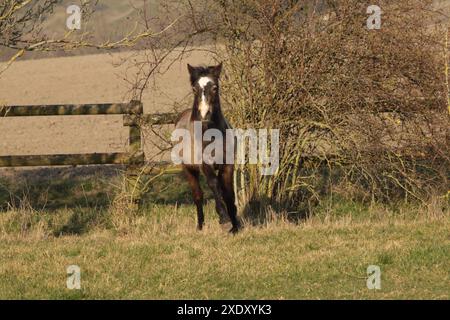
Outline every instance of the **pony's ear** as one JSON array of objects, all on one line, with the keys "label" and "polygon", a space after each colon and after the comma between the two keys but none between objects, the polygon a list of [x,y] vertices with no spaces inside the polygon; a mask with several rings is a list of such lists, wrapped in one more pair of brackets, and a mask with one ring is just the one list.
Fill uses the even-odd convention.
[{"label": "pony's ear", "polygon": [[187,64],[188,70],[190,75],[193,75],[195,71],[195,67],[194,67],[189,64]]},{"label": "pony's ear", "polygon": [[214,77],[218,79],[219,78],[220,78],[223,63],[221,62],[219,65],[215,66],[213,66],[209,67],[210,71]]},{"label": "pony's ear", "polygon": [[198,79],[199,77],[199,69],[188,64],[189,65],[187,65],[190,76],[190,80],[192,87]]}]

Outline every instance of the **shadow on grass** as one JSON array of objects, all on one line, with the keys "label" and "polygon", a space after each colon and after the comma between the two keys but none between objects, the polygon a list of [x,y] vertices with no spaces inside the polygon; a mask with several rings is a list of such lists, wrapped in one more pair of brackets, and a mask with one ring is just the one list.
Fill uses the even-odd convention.
[{"label": "shadow on grass", "polygon": [[109,216],[106,210],[100,210],[95,208],[91,209],[78,208],[71,211],[70,216],[64,224],[57,228],[53,231],[53,235],[57,237],[67,235],[81,235],[86,233],[90,231],[96,227],[107,227],[109,224]]},{"label": "shadow on grass", "polygon": [[[121,191],[123,167],[117,166],[85,166],[83,167],[65,167],[13,169],[0,169],[0,211],[7,211],[14,208],[33,208],[34,210],[45,211],[50,213],[65,209],[71,210],[75,212],[70,222],[61,232],[69,232],[78,233],[83,232],[83,224],[90,222],[76,213],[81,210],[89,217],[89,210],[108,211],[117,193]],[[193,204],[191,192],[183,173],[163,175],[153,182],[149,191],[142,195],[142,208],[154,205],[189,205]],[[202,176],[201,181],[206,200],[210,199],[212,195]],[[144,176],[144,180],[152,177]]]},{"label": "shadow on grass", "polygon": [[[147,194],[143,196],[144,203],[173,205],[178,204],[194,204],[193,202],[191,190],[186,179],[185,178],[183,173],[179,173],[175,174],[169,174],[159,177]],[[201,176],[200,181],[201,186],[204,193],[204,199],[206,201],[212,198],[212,194],[203,176]]]},{"label": "shadow on grass", "polygon": [[[121,183],[123,168],[119,166],[86,166],[84,167],[67,167],[0,170],[0,211],[5,211],[11,208],[22,208],[23,204],[36,210],[42,210],[51,213],[61,209],[68,209],[71,215],[64,225],[56,228],[55,235],[64,234],[82,234],[97,223],[106,223],[106,215]],[[330,208],[334,207],[332,215],[344,215],[351,211],[364,213],[363,206],[358,206],[350,200],[340,199],[335,195],[331,199],[329,184],[340,179],[339,175],[330,176],[327,170],[322,170],[314,175],[315,191],[319,193],[313,195],[307,188],[295,191],[295,198],[291,206],[285,203],[279,203],[265,197],[252,198],[241,211],[240,216],[254,226],[264,225],[280,218],[292,223],[298,223],[306,219],[313,214],[317,216],[330,214]],[[142,198],[143,210],[154,205],[193,205],[191,191],[183,173],[162,175],[152,184],[150,189]],[[201,181],[205,202],[212,199],[212,194],[202,175]],[[312,176],[306,172],[305,177]]]},{"label": "shadow on grass", "polygon": [[21,169],[2,169],[0,172],[0,210],[4,211],[10,208],[18,208],[25,205],[38,210],[54,211],[63,208],[77,208],[81,207],[90,208],[106,208],[111,202],[111,196],[114,192],[113,179],[117,177],[120,171],[120,167],[114,166],[87,166],[85,167],[64,167]]},{"label": "shadow on grass", "polygon": [[[37,210],[44,210],[51,213],[61,209],[68,209],[71,215],[66,224],[56,229],[55,235],[66,234],[83,234],[95,223],[104,223],[102,216],[108,211],[121,183],[121,174],[124,168],[116,166],[86,166],[84,167],[63,167],[24,169],[13,169],[0,171],[0,210],[6,211],[10,208],[20,208],[24,201],[27,206]],[[279,203],[264,197],[252,198],[241,211],[240,216],[253,225],[264,225],[280,217],[292,223],[297,223],[306,219],[317,208],[319,204],[307,189],[296,193],[296,206],[289,206],[284,203]],[[150,189],[142,198],[141,204],[144,211],[153,205],[193,205],[191,190],[185,178],[183,173],[164,175],[155,180]],[[324,170],[321,181],[316,181],[320,186],[320,194],[323,199],[328,193],[327,182],[330,178]],[[213,200],[212,193],[206,183],[205,178],[201,176],[201,185],[204,192],[205,203],[209,200]],[[146,176],[143,181],[152,177]]]},{"label": "shadow on grass", "polygon": [[291,223],[297,224],[307,219],[311,211],[311,207],[290,207],[279,203],[264,197],[250,199],[242,210],[241,215],[247,222],[254,226],[258,226],[267,224],[277,219],[285,219]]},{"label": "shadow on grass", "polygon": [[300,169],[305,177],[311,176],[315,177],[314,181],[305,181],[305,185],[314,184],[316,193],[313,193],[311,188],[305,187],[297,189],[293,194],[291,201],[280,202],[276,200],[276,195],[271,199],[264,195],[256,195],[248,201],[242,210],[241,214],[243,218],[254,226],[264,225],[278,219],[284,219],[291,223],[297,224],[305,220],[313,214],[320,205],[319,198],[324,199],[328,197],[330,193],[330,172],[326,166],[309,169],[305,168]]}]

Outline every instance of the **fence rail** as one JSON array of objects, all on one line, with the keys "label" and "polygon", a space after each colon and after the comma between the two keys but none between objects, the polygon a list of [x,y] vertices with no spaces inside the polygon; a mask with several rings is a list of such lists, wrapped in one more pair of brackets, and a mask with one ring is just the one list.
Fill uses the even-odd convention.
[{"label": "fence rail", "polygon": [[8,106],[0,107],[0,117],[9,117],[32,116],[59,116],[82,115],[103,115],[126,114],[130,115],[135,114],[143,114],[143,106],[141,102],[137,101],[133,101],[128,103],[91,104],[73,105],[41,105],[19,106]]},{"label": "fence rail", "polygon": [[139,115],[135,114],[131,115],[124,115],[124,126],[133,126],[141,124],[150,125],[165,125],[174,123],[178,115],[177,113],[160,113],[156,114],[151,114]]},{"label": "fence rail", "polygon": [[131,164],[135,163],[139,165],[141,157],[136,155],[132,156],[127,153],[95,153],[93,154],[72,154],[42,155],[12,156],[0,156],[0,167],[17,167],[40,166],[53,166],[76,165],[112,164]]},{"label": "fence rail", "polygon": [[93,104],[75,105],[44,105],[22,106],[8,106],[0,107],[0,117],[52,116],[96,115],[115,115],[122,114],[124,118],[124,126],[129,127],[129,151],[122,153],[107,153],[75,154],[37,155],[0,156],[0,167],[42,166],[81,165],[108,164],[115,164],[136,165],[144,163],[144,154],[142,148],[140,122],[135,119],[146,118],[143,115],[143,104],[139,101],[132,101],[128,103]]}]

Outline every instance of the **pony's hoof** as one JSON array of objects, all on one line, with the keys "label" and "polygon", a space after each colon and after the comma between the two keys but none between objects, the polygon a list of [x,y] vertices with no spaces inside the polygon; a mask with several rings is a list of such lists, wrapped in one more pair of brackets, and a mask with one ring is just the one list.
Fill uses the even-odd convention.
[{"label": "pony's hoof", "polygon": [[241,229],[240,226],[233,226],[229,231],[229,233],[233,234],[237,234],[240,230]]},{"label": "pony's hoof", "polygon": [[198,231],[202,231],[203,227],[203,225],[197,225],[197,229]]}]

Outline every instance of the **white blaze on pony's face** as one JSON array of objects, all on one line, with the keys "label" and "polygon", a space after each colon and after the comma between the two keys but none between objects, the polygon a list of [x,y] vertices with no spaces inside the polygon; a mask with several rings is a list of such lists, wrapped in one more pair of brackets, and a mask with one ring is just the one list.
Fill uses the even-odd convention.
[{"label": "white blaze on pony's face", "polygon": [[202,119],[206,119],[207,114],[212,111],[212,107],[211,106],[208,102],[205,93],[206,86],[210,84],[214,84],[214,81],[209,77],[202,77],[198,80],[198,84],[201,90],[201,100],[199,106],[200,116],[201,114]]}]

